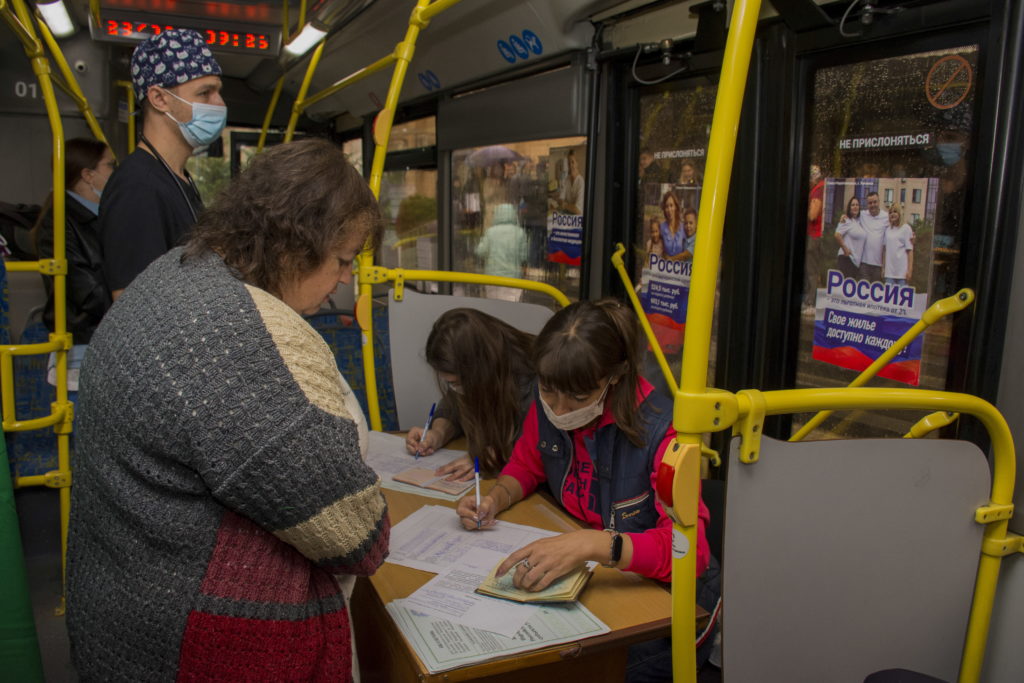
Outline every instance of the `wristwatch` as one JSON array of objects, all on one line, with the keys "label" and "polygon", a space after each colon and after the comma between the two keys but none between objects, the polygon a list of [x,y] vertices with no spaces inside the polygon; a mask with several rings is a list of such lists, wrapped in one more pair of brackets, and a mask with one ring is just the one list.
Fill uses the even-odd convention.
[{"label": "wristwatch", "polygon": [[612,535],[610,550],[610,559],[608,563],[602,563],[602,566],[610,568],[615,568],[621,557],[623,541],[622,535],[614,529],[605,529],[605,531],[611,533]]}]

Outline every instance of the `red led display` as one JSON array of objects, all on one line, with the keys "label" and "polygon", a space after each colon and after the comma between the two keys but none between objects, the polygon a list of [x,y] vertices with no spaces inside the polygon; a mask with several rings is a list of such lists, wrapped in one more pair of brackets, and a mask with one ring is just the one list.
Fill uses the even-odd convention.
[{"label": "red led display", "polygon": [[[260,33],[226,31],[221,30],[204,29],[200,31],[205,36],[207,43],[213,47],[231,47],[265,51],[270,48],[270,39],[268,35]],[[106,35],[130,38],[139,37],[143,34],[147,35],[159,35],[162,31],[176,28],[171,25],[143,22],[106,20]]]},{"label": "red led display", "polygon": [[141,13],[106,10],[102,16],[103,27],[99,30],[91,25],[93,39],[120,42],[137,42],[174,28],[191,28],[203,35],[211,49],[238,52],[276,55],[280,48],[280,30],[258,26],[230,26],[230,22],[213,22],[189,17],[180,19],[168,16],[145,16]]}]

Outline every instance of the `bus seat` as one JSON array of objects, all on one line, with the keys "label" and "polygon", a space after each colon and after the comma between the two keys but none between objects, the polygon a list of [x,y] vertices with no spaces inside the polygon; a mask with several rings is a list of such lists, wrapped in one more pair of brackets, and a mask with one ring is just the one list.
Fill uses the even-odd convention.
[{"label": "bus seat", "polygon": [[[56,395],[55,389],[46,382],[48,354],[23,356],[15,356],[13,360],[16,415],[20,420],[39,417],[49,414]],[[40,475],[57,468],[57,446],[55,434],[51,428],[7,433],[11,471],[14,476]],[[49,332],[41,320],[42,307],[36,307],[30,314],[18,343],[27,344],[46,342],[49,338]]]},{"label": "bus seat", "polygon": [[388,315],[391,344],[391,364],[399,429],[406,430],[418,425],[423,425],[431,404],[441,397],[434,373],[425,360],[425,345],[433,324],[440,315],[453,308],[466,307],[477,309],[492,315],[519,329],[534,334],[538,333],[552,314],[552,310],[541,305],[480,298],[444,295],[423,295],[406,287],[402,301],[395,301],[393,289],[389,291]]},{"label": "bus seat", "polygon": [[960,441],[932,439],[866,439],[788,443],[762,437],[758,463],[749,466],[738,461],[739,439],[733,439],[728,467],[723,568],[723,672],[729,681],[796,680],[862,681],[872,673],[899,667],[944,680],[957,679],[984,529],[974,521],[975,510],[988,502],[991,482],[988,461],[975,445]]},{"label": "bus seat", "polygon": [[[362,332],[351,311],[325,310],[307,319],[313,328],[317,330],[331,349],[340,370],[359,402],[365,416],[369,416],[361,346]],[[378,306],[373,309],[374,354],[377,371],[376,379],[382,426],[385,431],[398,430],[391,370],[389,365],[390,351],[390,336],[388,328],[388,313],[386,307]]]}]

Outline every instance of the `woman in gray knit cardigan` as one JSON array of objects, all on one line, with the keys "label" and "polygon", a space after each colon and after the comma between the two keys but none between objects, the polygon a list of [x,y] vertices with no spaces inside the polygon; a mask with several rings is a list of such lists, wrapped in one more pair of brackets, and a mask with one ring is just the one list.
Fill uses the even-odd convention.
[{"label": "woman in gray knit cardigan", "polygon": [[338,148],[319,139],[278,146],[262,155],[201,215],[188,244],[158,259],[127,288],[94,334],[82,371],[68,570],[68,623],[74,661],[82,680],[352,680],[353,656],[348,600],[354,576],[373,573],[387,555],[390,524],[377,477],[361,458],[366,444],[366,423],[326,344],[301,316],[315,312],[339,282],[350,282],[352,262],[362,245],[379,238],[380,216],[372,193]]}]

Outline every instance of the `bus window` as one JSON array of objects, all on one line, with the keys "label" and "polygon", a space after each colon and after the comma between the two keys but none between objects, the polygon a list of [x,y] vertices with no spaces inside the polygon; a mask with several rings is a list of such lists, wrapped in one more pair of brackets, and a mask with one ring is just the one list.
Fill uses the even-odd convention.
[{"label": "bus window", "polygon": [[[971,157],[970,152],[977,86],[978,46],[967,46],[820,68],[813,72],[809,149],[805,162],[810,171],[804,289],[796,383],[798,387],[842,386],[848,383],[918,320],[929,305],[955,292]],[[952,321],[944,317],[902,352],[872,382],[871,386],[945,389]],[[896,436],[905,432],[919,416],[874,412],[837,415],[821,425],[812,438]],[[793,428],[798,429],[805,419],[796,419]]]},{"label": "bus window", "polygon": [[432,147],[436,146],[436,117],[430,116],[399,123],[393,125],[388,143],[388,152],[404,151]]},{"label": "bus window", "polygon": [[[716,85],[683,83],[661,88],[641,95],[639,99],[639,132],[637,182],[637,214],[633,234],[634,271],[633,276],[643,308],[674,373],[678,377],[684,338],[690,277],[703,184],[703,173],[717,89]],[[716,353],[718,308],[716,303],[714,330],[712,336],[709,362],[709,382],[713,383]],[[648,358],[649,377],[661,374]]]},{"label": "bus window", "polygon": [[[433,270],[438,268],[438,225],[436,147],[436,116],[427,116],[394,124],[389,140],[387,157],[381,184],[379,202],[385,228],[378,261],[384,267]],[[438,292],[438,283],[411,281],[406,284],[421,292]]]},{"label": "bus window", "polygon": [[[579,299],[585,185],[586,137],[572,137],[530,141],[455,150],[452,157],[452,220],[453,270],[523,278],[553,285],[571,299]],[[457,285],[453,293],[475,296],[551,304],[550,297],[508,288]]]},{"label": "bus window", "polygon": [[[380,208],[384,220],[385,230],[380,251],[380,264],[390,268],[437,269],[437,233],[438,221],[437,198],[437,171],[432,169],[389,170],[383,174],[380,195]],[[421,291],[437,291],[437,283],[411,281],[405,286],[411,286]]]}]

